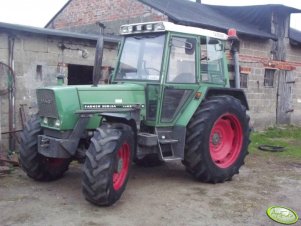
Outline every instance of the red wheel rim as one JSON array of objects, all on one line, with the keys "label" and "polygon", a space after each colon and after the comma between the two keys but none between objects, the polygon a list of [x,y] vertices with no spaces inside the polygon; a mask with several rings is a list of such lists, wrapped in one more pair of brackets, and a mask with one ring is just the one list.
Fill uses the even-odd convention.
[{"label": "red wheel rim", "polygon": [[117,156],[117,165],[115,171],[113,175],[113,187],[116,191],[120,189],[123,185],[126,179],[128,173],[130,162],[130,146],[126,143],[124,143],[120,148],[118,151]]},{"label": "red wheel rim", "polygon": [[241,151],[243,140],[243,133],[241,124],[239,120],[236,115],[230,114],[224,114],[216,121],[212,128],[210,135],[210,142],[209,146],[211,158],[216,165],[221,168],[226,168],[230,166],[235,163]]}]

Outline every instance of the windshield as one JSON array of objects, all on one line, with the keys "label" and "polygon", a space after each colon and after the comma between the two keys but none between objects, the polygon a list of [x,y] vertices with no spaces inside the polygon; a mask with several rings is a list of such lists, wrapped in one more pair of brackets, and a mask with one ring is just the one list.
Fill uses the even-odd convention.
[{"label": "windshield", "polygon": [[127,37],[125,40],[116,77],[116,80],[153,80],[157,81],[160,79],[161,69],[161,64],[164,46],[165,34],[159,35],[139,36]]}]

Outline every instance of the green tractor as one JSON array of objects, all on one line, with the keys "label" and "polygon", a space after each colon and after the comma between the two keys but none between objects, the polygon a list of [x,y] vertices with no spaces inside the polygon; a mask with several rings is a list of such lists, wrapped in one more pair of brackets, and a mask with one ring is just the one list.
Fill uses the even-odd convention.
[{"label": "green tractor", "polygon": [[231,53],[237,51],[238,41],[236,36],[229,36],[223,33],[193,27],[174,24],[170,22],[151,22],[120,26],[120,31],[124,38],[120,46],[116,67],[107,85],[98,85],[100,76],[97,72],[101,63],[103,40],[101,35],[98,44],[93,85],[67,86],[61,85],[37,89],[38,114],[29,120],[21,136],[20,161],[23,169],[29,177],[39,181],[47,181],[61,178],[72,160],[83,161],[82,188],[85,198],[92,203],[101,206],[112,205],[119,199],[126,187],[132,162],[141,165],[152,166],[175,160],[181,160],[190,174],[199,181],[218,183],[231,179],[240,169],[248,152],[249,138],[249,118],[246,113],[248,105],[244,92],[237,88],[230,88],[225,44],[230,40]]}]

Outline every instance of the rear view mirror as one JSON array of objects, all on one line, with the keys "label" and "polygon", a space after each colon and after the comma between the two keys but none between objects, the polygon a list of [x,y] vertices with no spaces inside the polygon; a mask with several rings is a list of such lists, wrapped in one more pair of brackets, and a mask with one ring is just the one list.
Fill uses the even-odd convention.
[{"label": "rear view mirror", "polygon": [[196,42],[194,38],[187,38],[185,41],[181,38],[173,38],[172,41],[172,46],[179,48],[184,48],[185,50],[185,54],[190,55],[194,54],[195,50],[195,48]]},{"label": "rear view mirror", "polygon": [[194,38],[188,38],[186,39],[185,48],[185,54],[189,55],[193,55],[195,51],[195,46],[196,42]]}]

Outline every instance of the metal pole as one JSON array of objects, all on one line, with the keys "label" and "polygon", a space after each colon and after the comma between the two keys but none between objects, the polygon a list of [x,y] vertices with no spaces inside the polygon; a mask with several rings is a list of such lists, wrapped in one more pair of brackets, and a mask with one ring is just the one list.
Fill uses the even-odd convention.
[{"label": "metal pole", "polygon": [[233,54],[235,69],[235,88],[240,88],[240,75],[239,60],[239,56],[238,51],[234,51]]},{"label": "metal pole", "polygon": [[[15,131],[16,127],[15,105],[15,87],[14,68],[14,49],[15,39],[14,37],[10,37],[9,40],[9,71],[8,69],[9,75],[8,73],[9,79],[9,84],[8,82],[9,88],[9,130],[10,132]],[[9,151],[14,151],[15,149],[15,138],[13,133],[10,133],[9,136]]]},{"label": "metal pole", "polygon": [[1,133],[2,133],[1,127],[2,127],[1,123],[2,119],[2,108],[1,107],[2,103],[2,99],[0,94],[0,149],[1,151],[2,137]]}]

